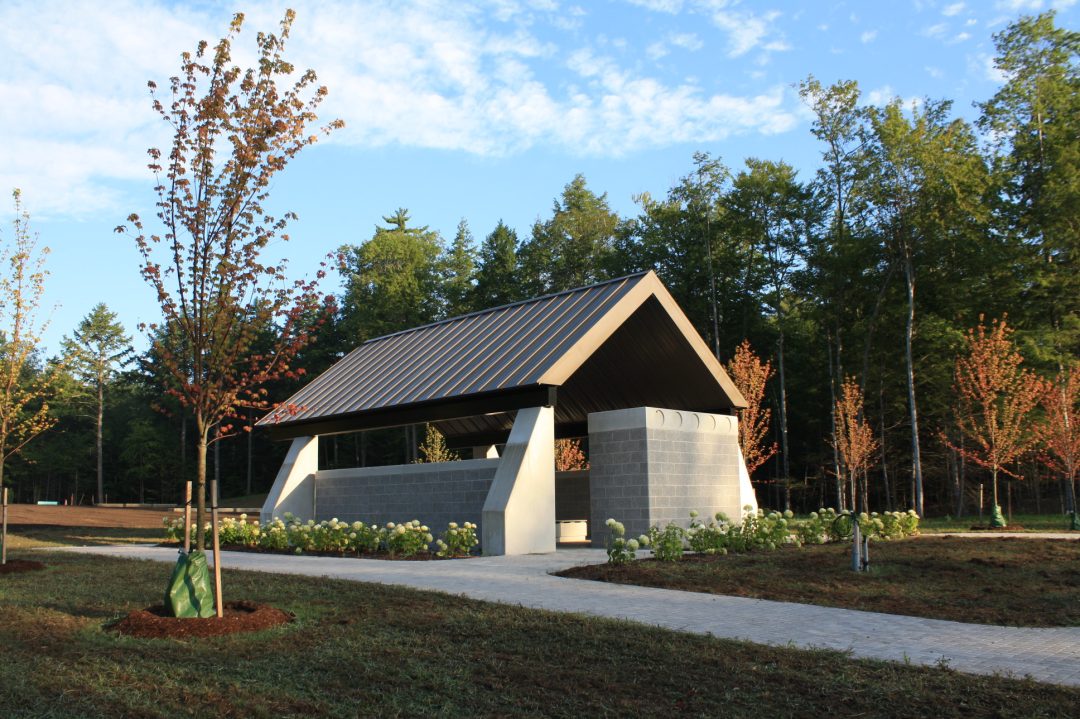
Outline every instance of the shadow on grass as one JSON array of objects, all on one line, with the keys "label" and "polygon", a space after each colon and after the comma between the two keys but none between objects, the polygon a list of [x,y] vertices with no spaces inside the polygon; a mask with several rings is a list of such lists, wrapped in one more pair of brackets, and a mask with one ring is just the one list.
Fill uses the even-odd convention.
[{"label": "shadow on grass", "polygon": [[37,547],[60,546],[99,546],[123,544],[159,543],[163,534],[158,530],[143,528],[128,528],[74,527],[47,525],[17,525],[8,529],[9,549],[27,549]]}]

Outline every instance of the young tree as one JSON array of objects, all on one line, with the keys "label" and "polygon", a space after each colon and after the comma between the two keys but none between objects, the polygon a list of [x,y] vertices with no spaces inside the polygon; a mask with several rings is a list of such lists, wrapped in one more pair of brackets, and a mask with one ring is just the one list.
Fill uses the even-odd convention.
[{"label": "young tree", "polygon": [[967,352],[957,358],[955,368],[955,383],[957,394],[957,428],[967,441],[959,447],[952,447],[967,459],[991,472],[993,510],[991,526],[1002,527],[1006,524],[1000,508],[998,492],[998,473],[1020,478],[1006,466],[1035,447],[1039,437],[1038,427],[1033,423],[1031,414],[1045,393],[1045,383],[1030,370],[1022,367],[1023,358],[1013,345],[1011,338],[1013,331],[1007,324],[1007,317],[993,321],[990,328],[986,327],[980,314],[979,326],[968,331],[966,340]]},{"label": "young tree", "polygon": [[1046,466],[1060,475],[1066,492],[1067,511],[1073,516],[1073,529],[1078,529],[1076,480],[1080,470],[1080,364],[1074,361],[1058,375],[1053,383],[1048,383],[1041,398],[1041,404],[1046,416],[1040,456]]},{"label": "young tree", "polygon": [[92,386],[96,399],[96,449],[97,503],[104,503],[103,436],[105,397],[105,389],[114,377],[118,367],[122,365],[131,353],[130,340],[114,312],[110,311],[104,303],[98,303],[80,323],[72,338],[65,338],[63,342],[64,350],[71,368],[78,378]]},{"label": "young tree", "polygon": [[425,438],[418,448],[418,456],[414,463],[438,463],[456,461],[460,459],[459,454],[447,446],[443,434],[432,424],[427,424]]},{"label": "young tree", "polygon": [[52,372],[34,372],[35,353],[48,322],[38,322],[47,271],[43,268],[49,248],[37,249],[37,237],[30,232],[28,214],[22,207],[20,190],[13,191],[15,211],[12,240],[0,249],[0,488],[4,487],[4,470],[7,461],[17,454],[33,439],[54,425],[56,420],[50,414],[48,399],[53,383]]},{"label": "young tree", "polygon": [[579,439],[556,439],[555,444],[555,470],[559,472],[583,470],[590,468]]},{"label": "young tree", "polygon": [[752,476],[755,470],[777,453],[778,447],[776,442],[766,446],[766,437],[768,433],[772,410],[763,405],[766,386],[774,374],[770,360],[763,363],[753,351],[748,340],[744,340],[738,347],[727,368],[733,382],[743,395],[747,402],[747,407],[739,411],[739,444],[748,472]]},{"label": "young tree", "polygon": [[[142,257],[142,275],[155,291],[163,313],[162,324],[149,326],[149,339],[169,376],[170,388],[194,422],[196,446],[197,549],[204,549],[207,445],[231,433],[230,421],[242,407],[268,408],[264,384],[279,377],[303,373],[290,365],[294,356],[309,341],[309,328],[297,319],[318,309],[321,300],[315,286],[323,271],[310,281],[287,281],[283,261],[267,264],[260,256],[273,239],[286,240],[285,226],[296,215],[271,216],[264,208],[273,179],[297,153],[318,139],[307,128],[318,120],[315,111],[327,93],[310,69],[293,77],[294,68],[283,55],[295,14],[289,9],[281,23],[279,35],[259,33],[256,38],[258,61],[255,68],[242,70],[232,62],[232,43],[242,29],[244,15],[236,14],[227,35],[211,48],[202,41],[194,53],[182,53],[180,74],[169,81],[171,100],[165,105],[158,97],[156,83],[149,83],[154,108],[173,131],[173,142],[167,153],[152,148],[150,168],[157,179],[157,217],[165,232],[149,235],[139,214],[129,216]],[[257,348],[269,326],[276,330],[270,346]],[[325,134],[343,124],[336,120],[322,129]],[[173,341],[161,342],[161,328]]]},{"label": "young tree", "polygon": [[[841,387],[840,395],[834,406],[835,423],[837,428],[836,447],[846,471],[852,511],[859,507],[864,512],[868,511],[867,484],[864,477],[872,464],[878,445],[874,437],[873,429],[866,420],[864,415],[862,390],[853,377],[845,377]],[[861,492],[857,491],[859,477],[864,478]]]}]

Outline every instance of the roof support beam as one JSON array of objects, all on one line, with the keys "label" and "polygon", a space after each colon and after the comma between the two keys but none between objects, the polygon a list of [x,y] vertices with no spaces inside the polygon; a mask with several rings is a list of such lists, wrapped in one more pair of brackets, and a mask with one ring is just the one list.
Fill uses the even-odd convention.
[{"label": "roof support beam", "polygon": [[422,402],[366,411],[319,420],[292,422],[269,426],[271,437],[277,441],[302,436],[329,435],[415,424],[512,411],[528,407],[555,407],[557,400],[557,388],[553,386],[538,385],[533,387],[491,392],[460,398],[452,398],[428,402]]}]

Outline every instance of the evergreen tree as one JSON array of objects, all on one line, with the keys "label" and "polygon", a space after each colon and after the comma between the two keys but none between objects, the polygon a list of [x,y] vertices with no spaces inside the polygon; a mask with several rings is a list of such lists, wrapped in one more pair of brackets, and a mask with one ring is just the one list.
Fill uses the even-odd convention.
[{"label": "evergreen tree", "polygon": [[465,314],[471,311],[473,297],[475,289],[476,253],[473,236],[466,220],[462,219],[459,223],[453,241],[442,257],[441,263],[443,270],[442,292],[445,316],[450,317]]},{"label": "evergreen tree", "polygon": [[106,387],[111,383],[119,367],[123,365],[131,353],[130,341],[116,315],[103,303],[98,303],[79,324],[72,337],[63,340],[64,352],[72,370],[82,381],[90,385],[95,397],[96,419],[96,454],[97,502],[104,503],[103,434]]},{"label": "evergreen tree", "polygon": [[400,208],[393,215],[383,218],[388,227],[377,226],[371,239],[358,246],[341,247],[342,260],[341,271],[345,278],[345,291],[341,306],[343,330],[353,345],[374,337],[428,323],[443,316],[439,263],[444,249],[440,235],[426,227],[409,227],[409,211]]},{"label": "evergreen tree", "polygon": [[516,232],[500,219],[493,231],[484,239],[479,252],[479,259],[472,299],[472,310],[481,310],[525,299],[517,274],[518,268],[517,249],[518,239]]},{"label": "evergreen tree", "polygon": [[588,189],[584,176],[579,174],[564,189],[560,199],[555,200],[551,219],[534,223],[531,239],[520,248],[522,277],[530,295],[538,295],[588,285],[608,278],[616,230],[619,225],[619,217],[608,206],[606,193],[598,196]]}]

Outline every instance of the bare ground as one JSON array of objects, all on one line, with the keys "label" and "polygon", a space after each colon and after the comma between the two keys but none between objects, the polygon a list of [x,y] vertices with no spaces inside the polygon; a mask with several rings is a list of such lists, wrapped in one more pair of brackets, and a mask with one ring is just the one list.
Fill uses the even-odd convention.
[{"label": "bare ground", "polygon": [[[13,504],[8,506],[8,522],[10,526],[21,525],[81,527],[148,528],[161,529],[163,517],[177,517],[182,515],[170,510],[158,509],[112,508],[85,506],[55,506],[20,504]],[[249,518],[257,519],[258,515],[248,514]]]}]

